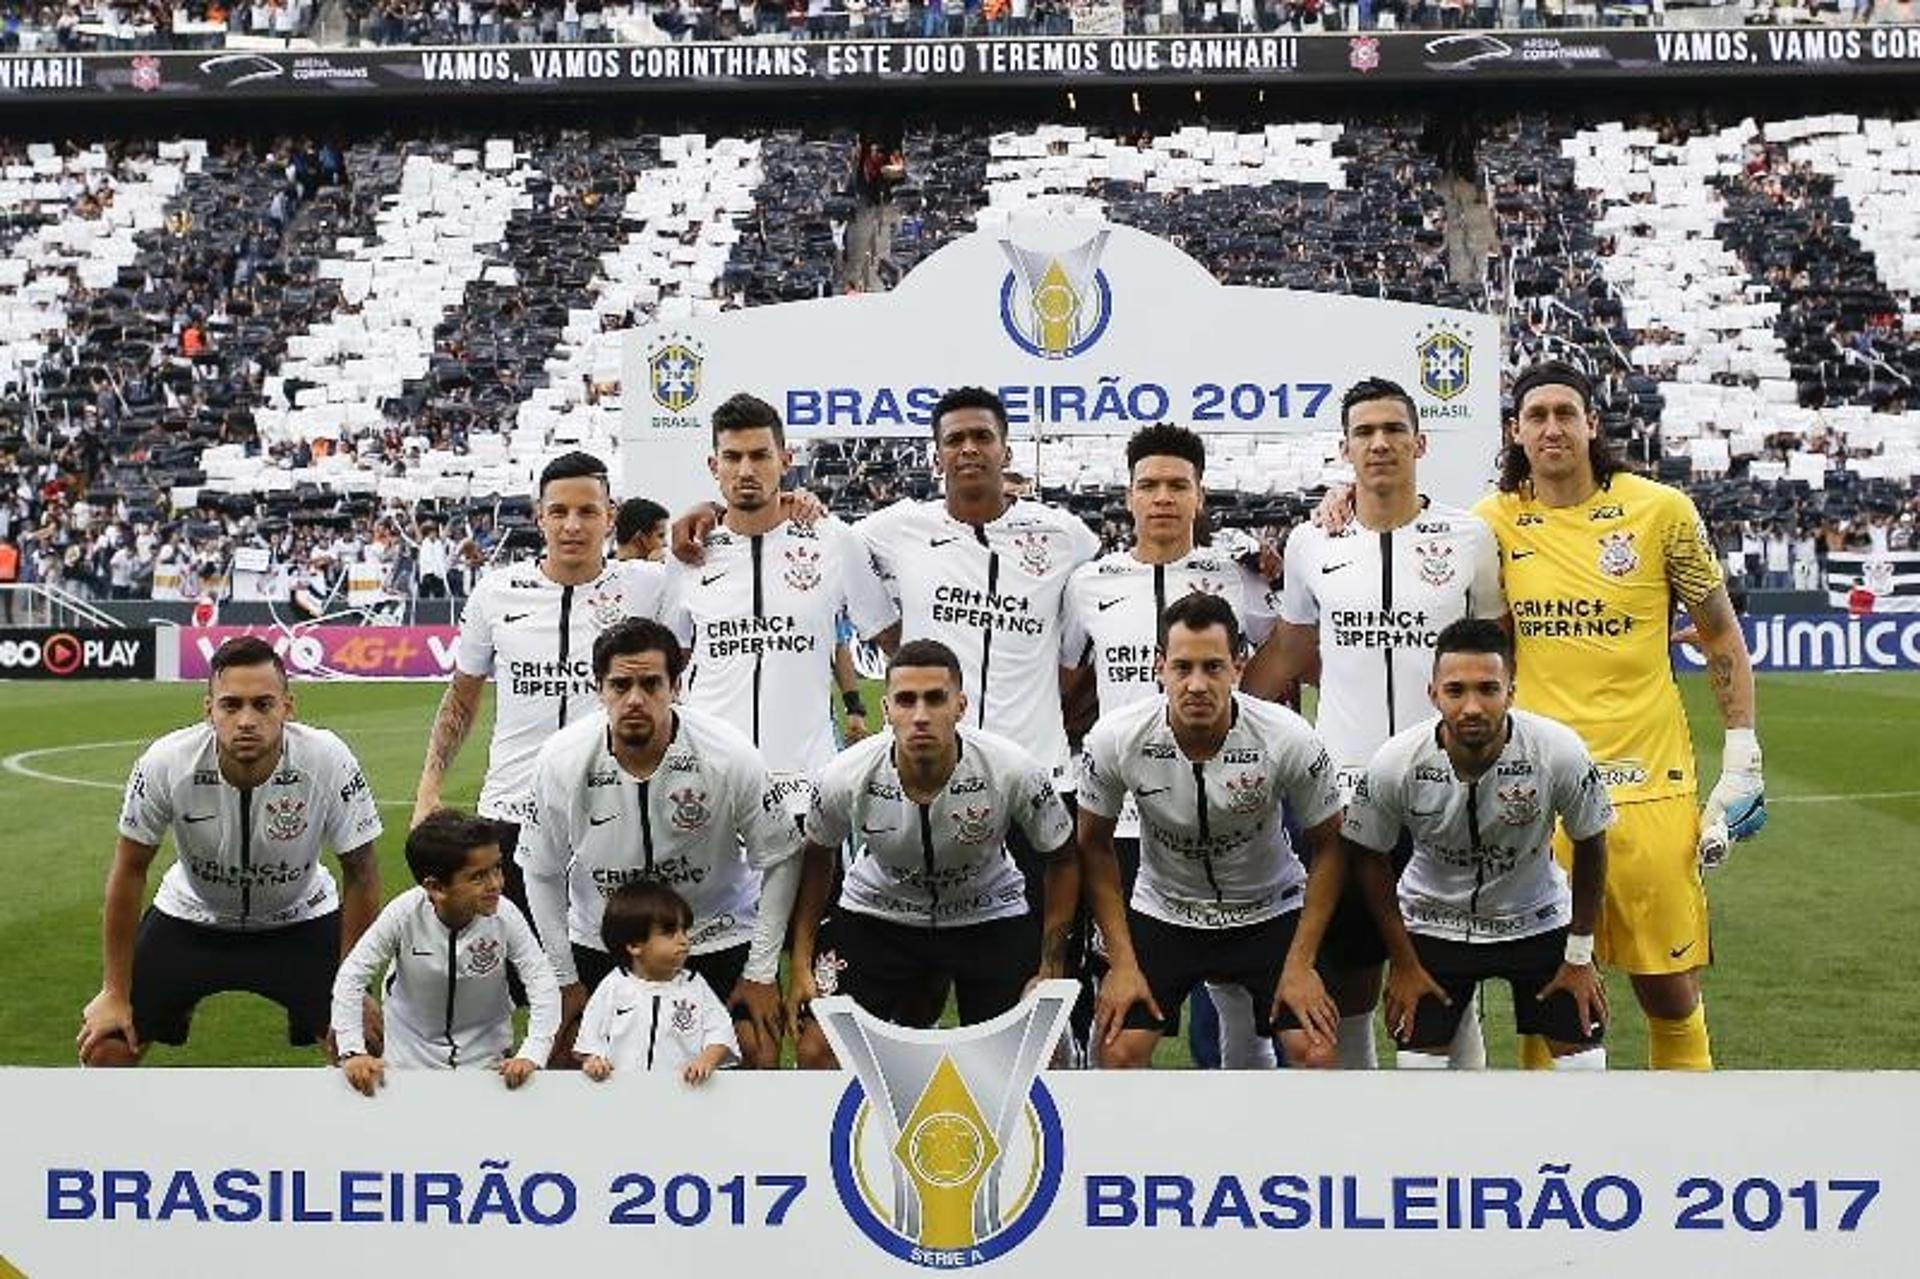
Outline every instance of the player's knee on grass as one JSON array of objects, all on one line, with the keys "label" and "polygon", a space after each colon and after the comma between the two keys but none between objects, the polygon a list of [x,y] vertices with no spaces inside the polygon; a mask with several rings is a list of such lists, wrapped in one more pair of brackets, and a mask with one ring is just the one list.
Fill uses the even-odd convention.
[{"label": "player's knee on grass", "polygon": [[815,1070],[833,1070],[838,1068],[838,1062],[826,1038],[817,1021],[808,1018],[804,1023],[795,1043],[795,1063],[800,1069]]},{"label": "player's knee on grass", "polygon": [[1128,1030],[1122,1032],[1113,1042],[1101,1044],[1099,1066],[1105,1069],[1141,1069],[1151,1066],[1154,1049],[1161,1037],[1158,1031],[1140,1030]]},{"label": "player's knee on grass", "polygon": [[81,1058],[82,1065],[89,1068],[108,1068],[137,1066],[144,1055],[134,1050],[123,1034],[116,1033],[96,1041]]},{"label": "player's knee on grass", "polygon": [[1312,1038],[1303,1030],[1290,1030],[1279,1034],[1280,1047],[1290,1068],[1303,1069],[1337,1069],[1339,1065],[1337,1046],[1331,1042]]},{"label": "player's knee on grass", "polygon": [[734,1027],[741,1048],[740,1063],[745,1069],[762,1070],[774,1069],[778,1067],[779,1046],[777,1042],[771,1042],[749,1021],[736,1020]]}]

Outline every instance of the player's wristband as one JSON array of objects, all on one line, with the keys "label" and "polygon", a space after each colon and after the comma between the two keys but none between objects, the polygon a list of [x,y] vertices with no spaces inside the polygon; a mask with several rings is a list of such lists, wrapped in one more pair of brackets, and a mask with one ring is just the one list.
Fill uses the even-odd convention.
[{"label": "player's wristband", "polygon": [[1569,966],[1590,966],[1593,962],[1595,939],[1592,934],[1582,935],[1569,933],[1566,939],[1564,953],[1564,960]]},{"label": "player's wristband", "polygon": [[841,697],[844,710],[847,715],[865,717],[866,711],[861,691],[857,689],[850,689],[842,692]]},{"label": "player's wristband", "polygon": [[1758,772],[1761,767],[1762,755],[1755,730],[1751,728],[1732,728],[1725,731],[1722,762],[1723,772]]}]

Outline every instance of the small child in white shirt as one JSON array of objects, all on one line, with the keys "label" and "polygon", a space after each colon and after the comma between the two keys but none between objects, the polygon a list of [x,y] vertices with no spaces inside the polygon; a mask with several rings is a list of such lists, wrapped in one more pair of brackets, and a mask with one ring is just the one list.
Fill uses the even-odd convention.
[{"label": "small child in white shirt", "polygon": [[616,1070],[679,1071],[687,1084],[703,1084],[717,1068],[739,1061],[739,1047],[731,1016],[702,976],[686,969],[692,913],[689,903],[671,888],[651,880],[625,883],[608,899],[602,921],[602,939],[608,954],[625,961],[601,982],[586,1004],[574,1049],[588,1078],[602,1082]]}]

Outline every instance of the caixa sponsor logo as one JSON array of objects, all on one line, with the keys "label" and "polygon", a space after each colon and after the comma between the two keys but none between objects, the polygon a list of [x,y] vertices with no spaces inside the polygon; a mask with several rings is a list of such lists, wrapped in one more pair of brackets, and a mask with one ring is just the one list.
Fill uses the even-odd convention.
[{"label": "caixa sponsor logo", "polygon": [[[1741,619],[1754,669],[1776,671],[1920,670],[1920,614],[1856,617],[1827,614],[1751,616]],[[1679,645],[1674,648],[1677,666],[1688,671],[1704,669],[1706,656],[1692,645]]]}]

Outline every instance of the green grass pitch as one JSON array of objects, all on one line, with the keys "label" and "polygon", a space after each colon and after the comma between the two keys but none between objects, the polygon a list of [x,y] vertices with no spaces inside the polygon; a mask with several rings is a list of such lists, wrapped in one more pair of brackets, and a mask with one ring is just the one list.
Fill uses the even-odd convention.
[{"label": "green grass pitch", "polygon": [[[1911,957],[1920,909],[1920,783],[1915,726],[1920,724],[1920,675],[1764,676],[1759,700],[1769,788],[1770,825],[1711,879],[1716,961],[1706,987],[1716,1056],[1721,1068],[1910,1068],[1920,1065],[1920,981]],[[0,1065],[71,1065],[80,1009],[98,988],[100,902],[122,782],[142,743],[197,716],[199,689],[186,685],[105,683],[77,685],[0,684],[0,1025]],[[399,846],[438,686],[419,684],[307,684],[297,688],[301,717],[341,733],[360,755],[389,824],[379,850],[389,896],[409,883]],[[313,1064],[315,1053],[288,1049],[280,1010],[248,996],[221,996],[201,1006],[188,1047],[154,1050],[152,1063],[186,1065]],[[1624,980],[1609,986],[1616,1022],[1609,1038],[1614,1067],[1644,1065],[1644,1034]],[[1703,754],[1703,777],[1716,776],[1719,733],[1706,688],[1690,676],[1682,684]],[[1514,1062],[1507,994],[1496,988],[1486,999],[1490,1061]],[[486,752],[482,725],[447,787],[448,802],[471,805]],[[1167,1064],[1185,1063],[1184,1048],[1170,1041],[1160,1054]],[[164,851],[148,883],[151,891],[171,854]]]}]

